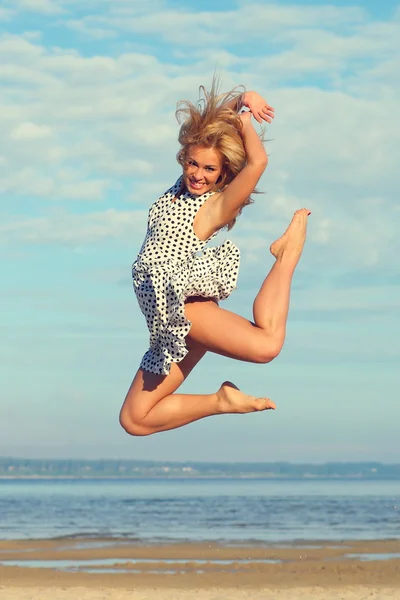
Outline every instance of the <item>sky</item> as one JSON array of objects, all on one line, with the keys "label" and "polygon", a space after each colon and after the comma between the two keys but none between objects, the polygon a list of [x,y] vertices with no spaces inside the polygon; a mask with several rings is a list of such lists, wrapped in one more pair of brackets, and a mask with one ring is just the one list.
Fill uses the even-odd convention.
[{"label": "sky", "polygon": [[[0,455],[37,458],[122,458],[185,461],[288,461],[292,462],[365,461],[400,462],[399,425],[400,296],[399,175],[400,6],[388,1],[330,2],[203,1],[199,4],[170,0],[2,0],[0,11],[0,328]],[[253,365],[207,354],[181,388],[185,393],[211,393],[227,378],[250,394],[272,397],[278,408],[273,412],[211,417],[180,429],[143,438],[129,437],[118,425],[119,408],[148,344],[148,332],[132,291],[131,266],[143,241],[148,208],[178,178],[176,104],[181,99],[197,100],[200,85],[209,86],[216,70],[226,91],[238,85],[260,92],[276,110],[276,120],[267,129],[269,165],[261,180],[255,204],[245,209],[233,231],[220,233],[215,244],[229,238],[240,247],[242,256],[238,288],[222,306],[252,319],[252,302],[272,263],[268,245],[284,231],[295,209],[305,206],[311,209],[307,243],[294,280],[286,344],[280,356],[269,365]]]}]

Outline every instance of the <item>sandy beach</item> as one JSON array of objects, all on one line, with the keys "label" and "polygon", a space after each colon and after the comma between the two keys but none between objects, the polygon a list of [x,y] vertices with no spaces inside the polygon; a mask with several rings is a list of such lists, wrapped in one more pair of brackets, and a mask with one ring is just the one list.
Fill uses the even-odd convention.
[{"label": "sandy beach", "polygon": [[0,541],[0,599],[5,600],[123,600],[128,599],[145,600],[238,600],[246,598],[270,600],[349,600],[400,599],[400,541],[392,540],[383,541],[278,545],[242,545],[230,546],[213,543],[181,543],[161,545],[148,545],[107,540],[64,540]]},{"label": "sandy beach", "polygon": [[78,585],[74,587],[60,587],[56,585],[45,587],[32,585],[28,587],[0,587],[0,599],[5,600],[131,600],[241,600],[248,599],[265,600],[396,600],[400,597],[398,588],[377,588],[362,586],[344,586],[332,588],[315,586],[290,589],[256,587],[243,589],[239,587],[223,588],[215,586],[206,589],[202,588],[195,589],[167,588],[162,585],[137,589],[133,584],[129,590],[118,586],[110,587],[103,587],[92,584],[92,587]]}]

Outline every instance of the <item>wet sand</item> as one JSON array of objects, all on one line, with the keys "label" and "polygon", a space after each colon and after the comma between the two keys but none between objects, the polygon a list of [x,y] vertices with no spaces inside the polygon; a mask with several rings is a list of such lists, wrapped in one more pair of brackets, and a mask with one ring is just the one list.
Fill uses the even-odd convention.
[{"label": "wet sand", "polygon": [[[322,542],[285,545],[221,545],[214,543],[185,543],[149,545],[111,540],[62,539],[33,541],[0,541],[0,600],[124,600],[129,598],[135,600],[238,600],[244,598],[271,600],[362,600],[387,599],[400,600],[400,540],[343,542]],[[19,566],[10,566],[5,561],[17,562]],[[27,561],[43,561],[38,564],[31,562],[29,567]]]}]

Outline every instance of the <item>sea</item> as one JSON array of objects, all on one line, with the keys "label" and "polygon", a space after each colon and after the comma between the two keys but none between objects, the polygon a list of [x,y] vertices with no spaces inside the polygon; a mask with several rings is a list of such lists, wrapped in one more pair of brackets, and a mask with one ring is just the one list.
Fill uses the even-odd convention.
[{"label": "sea", "polygon": [[131,540],[146,543],[212,541],[230,543],[292,543],[304,541],[400,539],[400,481],[354,480],[300,480],[250,479],[152,479],[0,479],[0,540],[66,538]]}]

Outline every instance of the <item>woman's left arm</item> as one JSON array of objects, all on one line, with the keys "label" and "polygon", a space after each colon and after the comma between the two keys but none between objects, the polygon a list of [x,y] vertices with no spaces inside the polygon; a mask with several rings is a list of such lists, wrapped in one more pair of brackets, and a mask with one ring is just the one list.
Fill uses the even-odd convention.
[{"label": "woman's left arm", "polygon": [[221,193],[218,198],[218,226],[220,228],[227,224],[236,217],[244,203],[254,190],[268,163],[268,157],[264,147],[252,123],[252,117],[251,113],[246,111],[240,115],[242,122],[242,129],[241,133],[246,153],[247,159],[246,165],[226,187]]}]

